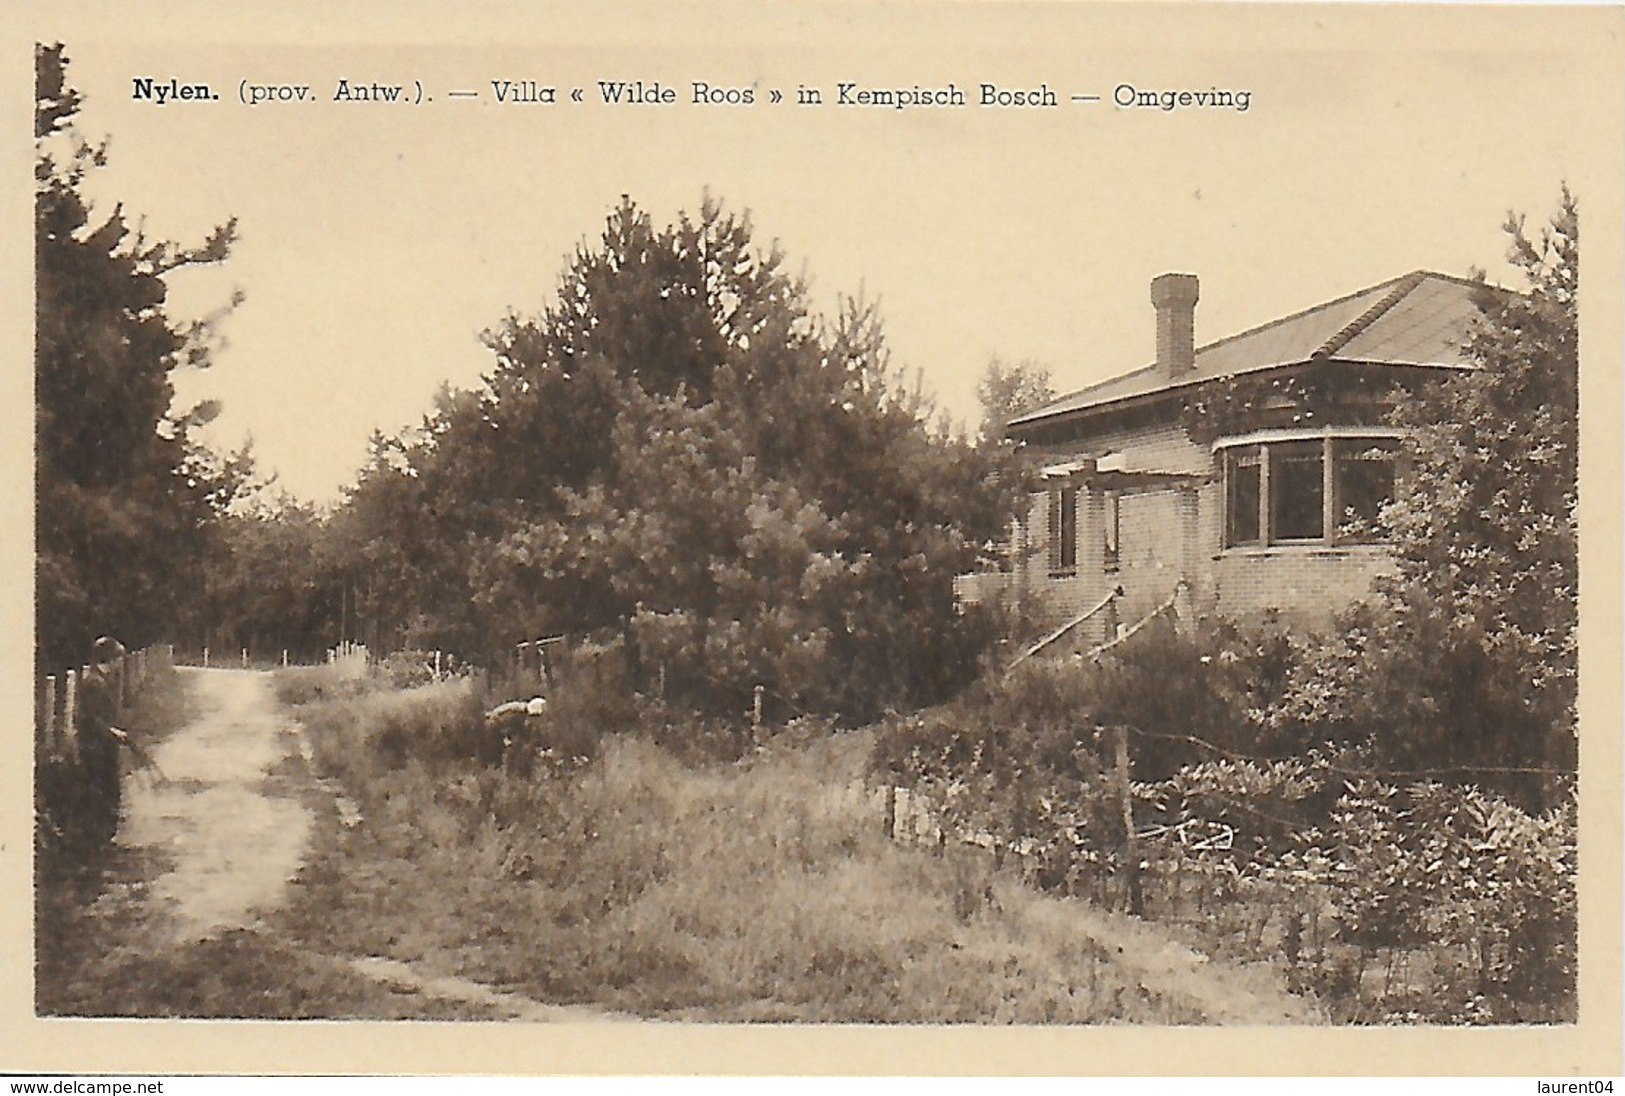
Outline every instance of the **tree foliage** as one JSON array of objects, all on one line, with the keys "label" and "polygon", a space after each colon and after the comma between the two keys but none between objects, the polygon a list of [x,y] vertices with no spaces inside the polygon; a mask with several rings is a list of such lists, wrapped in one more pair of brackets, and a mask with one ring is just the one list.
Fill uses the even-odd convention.
[{"label": "tree foliage", "polygon": [[61,45],[36,48],[36,344],[37,655],[45,665],[73,664],[83,659],[94,634],[110,631],[135,644],[153,640],[183,625],[199,581],[204,529],[246,475],[246,454],[220,458],[194,442],[192,431],[218,413],[213,403],[175,412],[172,371],[207,366],[211,345],[211,321],[179,323],[165,311],[166,275],[183,267],[218,263],[227,258],[236,223],[220,226],[197,248],[151,239],[130,226],[121,206],[99,216],[82,191],[87,174],[105,163],[105,148],[89,146],[72,125],[82,97],[66,83],[66,57]]},{"label": "tree foliage", "polygon": [[264,657],[285,649],[295,661],[318,661],[337,638],[343,608],[342,569],[336,556],[327,518],[314,505],[262,488],[251,505],[238,505],[215,521],[204,563],[205,593],[201,615],[204,644],[222,652],[244,648]]},{"label": "tree foliage", "polygon": [[603,633],[623,648],[635,685],[694,708],[739,712],[759,683],[785,711],[838,711],[857,716],[946,693],[977,653],[977,632],[953,615],[952,576],[967,566],[972,544],[999,531],[1013,504],[993,458],[930,426],[932,404],[890,361],[875,308],[852,302],[832,321],[811,313],[802,283],[784,273],[781,253],[756,249],[751,223],[711,201],[663,229],[624,199],[595,245],[582,244],[561,277],[555,301],[533,319],[511,314],[485,336],[497,362],[480,392],[444,392],[435,413],[408,437],[375,440],[374,459],[337,521],[351,530],[368,569],[387,576],[394,605],[362,603],[407,642],[488,654],[537,635]]},{"label": "tree foliage", "polygon": [[1484,286],[1477,295],[1481,316],[1466,345],[1475,367],[1400,399],[1393,418],[1409,432],[1407,467],[1383,516],[1394,546],[1398,573],[1384,585],[1381,603],[1350,615],[1339,638],[1311,664],[1295,718],[1346,723],[1369,729],[1385,763],[1398,767],[1460,767],[1459,777],[1498,787],[1540,806],[1560,793],[1551,775],[1574,770],[1577,678],[1578,220],[1576,200],[1564,189],[1558,212],[1536,238],[1527,234],[1523,217],[1508,217],[1509,259],[1528,281],[1525,293],[1511,293]]},{"label": "tree foliage", "polygon": [[977,387],[977,397],[983,411],[980,434],[983,444],[996,445],[1004,440],[1009,422],[1020,415],[1033,411],[1055,400],[1057,395],[1052,385],[1049,368],[1027,359],[1011,365],[996,357],[989,362]]}]

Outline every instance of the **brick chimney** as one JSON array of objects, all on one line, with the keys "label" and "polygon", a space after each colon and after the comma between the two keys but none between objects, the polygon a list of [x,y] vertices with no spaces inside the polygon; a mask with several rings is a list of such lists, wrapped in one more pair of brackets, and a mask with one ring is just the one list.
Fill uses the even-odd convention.
[{"label": "brick chimney", "polygon": [[1176,377],[1193,369],[1195,364],[1194,313],[1199,296],[1199,280],[1194,274],[1167,273],[1154,278],[1150,285],[1150,296],[1156,311],[1156,363],[1159,372],[1165,376]]}]

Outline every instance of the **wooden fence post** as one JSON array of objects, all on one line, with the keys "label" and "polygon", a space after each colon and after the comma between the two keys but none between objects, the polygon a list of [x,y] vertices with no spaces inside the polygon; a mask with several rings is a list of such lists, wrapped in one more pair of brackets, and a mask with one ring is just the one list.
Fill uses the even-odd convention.
[{"label": "wooden fence post", "polygon": [[1138,843],[1135,838],[1128,740],[1129,727],[1120,725],[1114,728],[1115,750],[1115,781],[1119,795],[1123,828],[1122,861],[1127,887],[1127,899],[1128,911],[1135,916],[1143,915],[1143,895],[1140,875]]},{"label": "wooden fence post", "polygon": [[55,675],[48,675],[44,682],[44,694],[42,706],[43,722],[43,737],[47,750],[53,753],[57,750],[58,744],[56,714],[57,691]]},{"label": "wooden fence post", "polygon": [[76,738],[76,726],[75,722],[77,699],[77,671],[70,670],[66,672],[65,683],[63,722],[63,730],[65,735],[71,738]]}]

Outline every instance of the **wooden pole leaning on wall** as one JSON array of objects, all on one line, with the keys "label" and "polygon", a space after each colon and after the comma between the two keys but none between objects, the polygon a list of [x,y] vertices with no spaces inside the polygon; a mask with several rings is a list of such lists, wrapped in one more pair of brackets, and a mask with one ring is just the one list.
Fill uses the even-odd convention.
[{"label": "wooden pole leaning on wall", "polygon": [[1124,595],[1123,587],[1119,584],[1099,602],[1081,614],[1074,617],[1031,645],[1014,660],[1006,666],[1004,673],[1007,675],[1028,659],[1037,654],[1098,613],[1110,609],[1113,614],[1111,619],[1115,622],[1115,604],[1116,600]]}]

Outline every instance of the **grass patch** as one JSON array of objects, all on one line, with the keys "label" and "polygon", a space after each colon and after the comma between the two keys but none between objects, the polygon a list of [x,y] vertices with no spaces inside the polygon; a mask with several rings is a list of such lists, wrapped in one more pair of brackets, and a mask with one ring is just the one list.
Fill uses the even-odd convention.
[{"label": "grass patch", "polygon": [[209,939],[179,945],[131,947],[128,934],[137,927],[104,920],[97,946],[112,946],[109,954],[93,956],[77,967],[72,978],[59,984],[38,1010],[43,1015],[217,1019],[278,1019],[443,1020],[500,1018],[495,1010],[474,1003],[442,1000],[409,992],[396,992],[352,970],[337,960],[291,947],[263,933],[239,928]]},{"label": "grass patch", "polygon": [[871,744],[862,733],[777,742],[735,764],[686,764],[669,749],[632,734],[609,735],[592,764],[568,771],[539,766],[527,778],[498,765],[483,765],[460,748],[477,708],[456,685],[313,702],[301,711],[319,765],[360,804],[364,821],[350,829],[328,825],[303,873],[286,925],[307,947],[334,954],[383,956],[547,1001],[594,1005],[637,1014],[700,1020],[939,1023],[1166,1023],[1281,1018],[1280,988],[1227,1001],[1213,991],[1214,969],[1188,975],[1127,961],[1097,913],[1080,902],[1038,895],[972,848],[935,853],[894,847],[882,834],[880,807],[861,790]]}]

